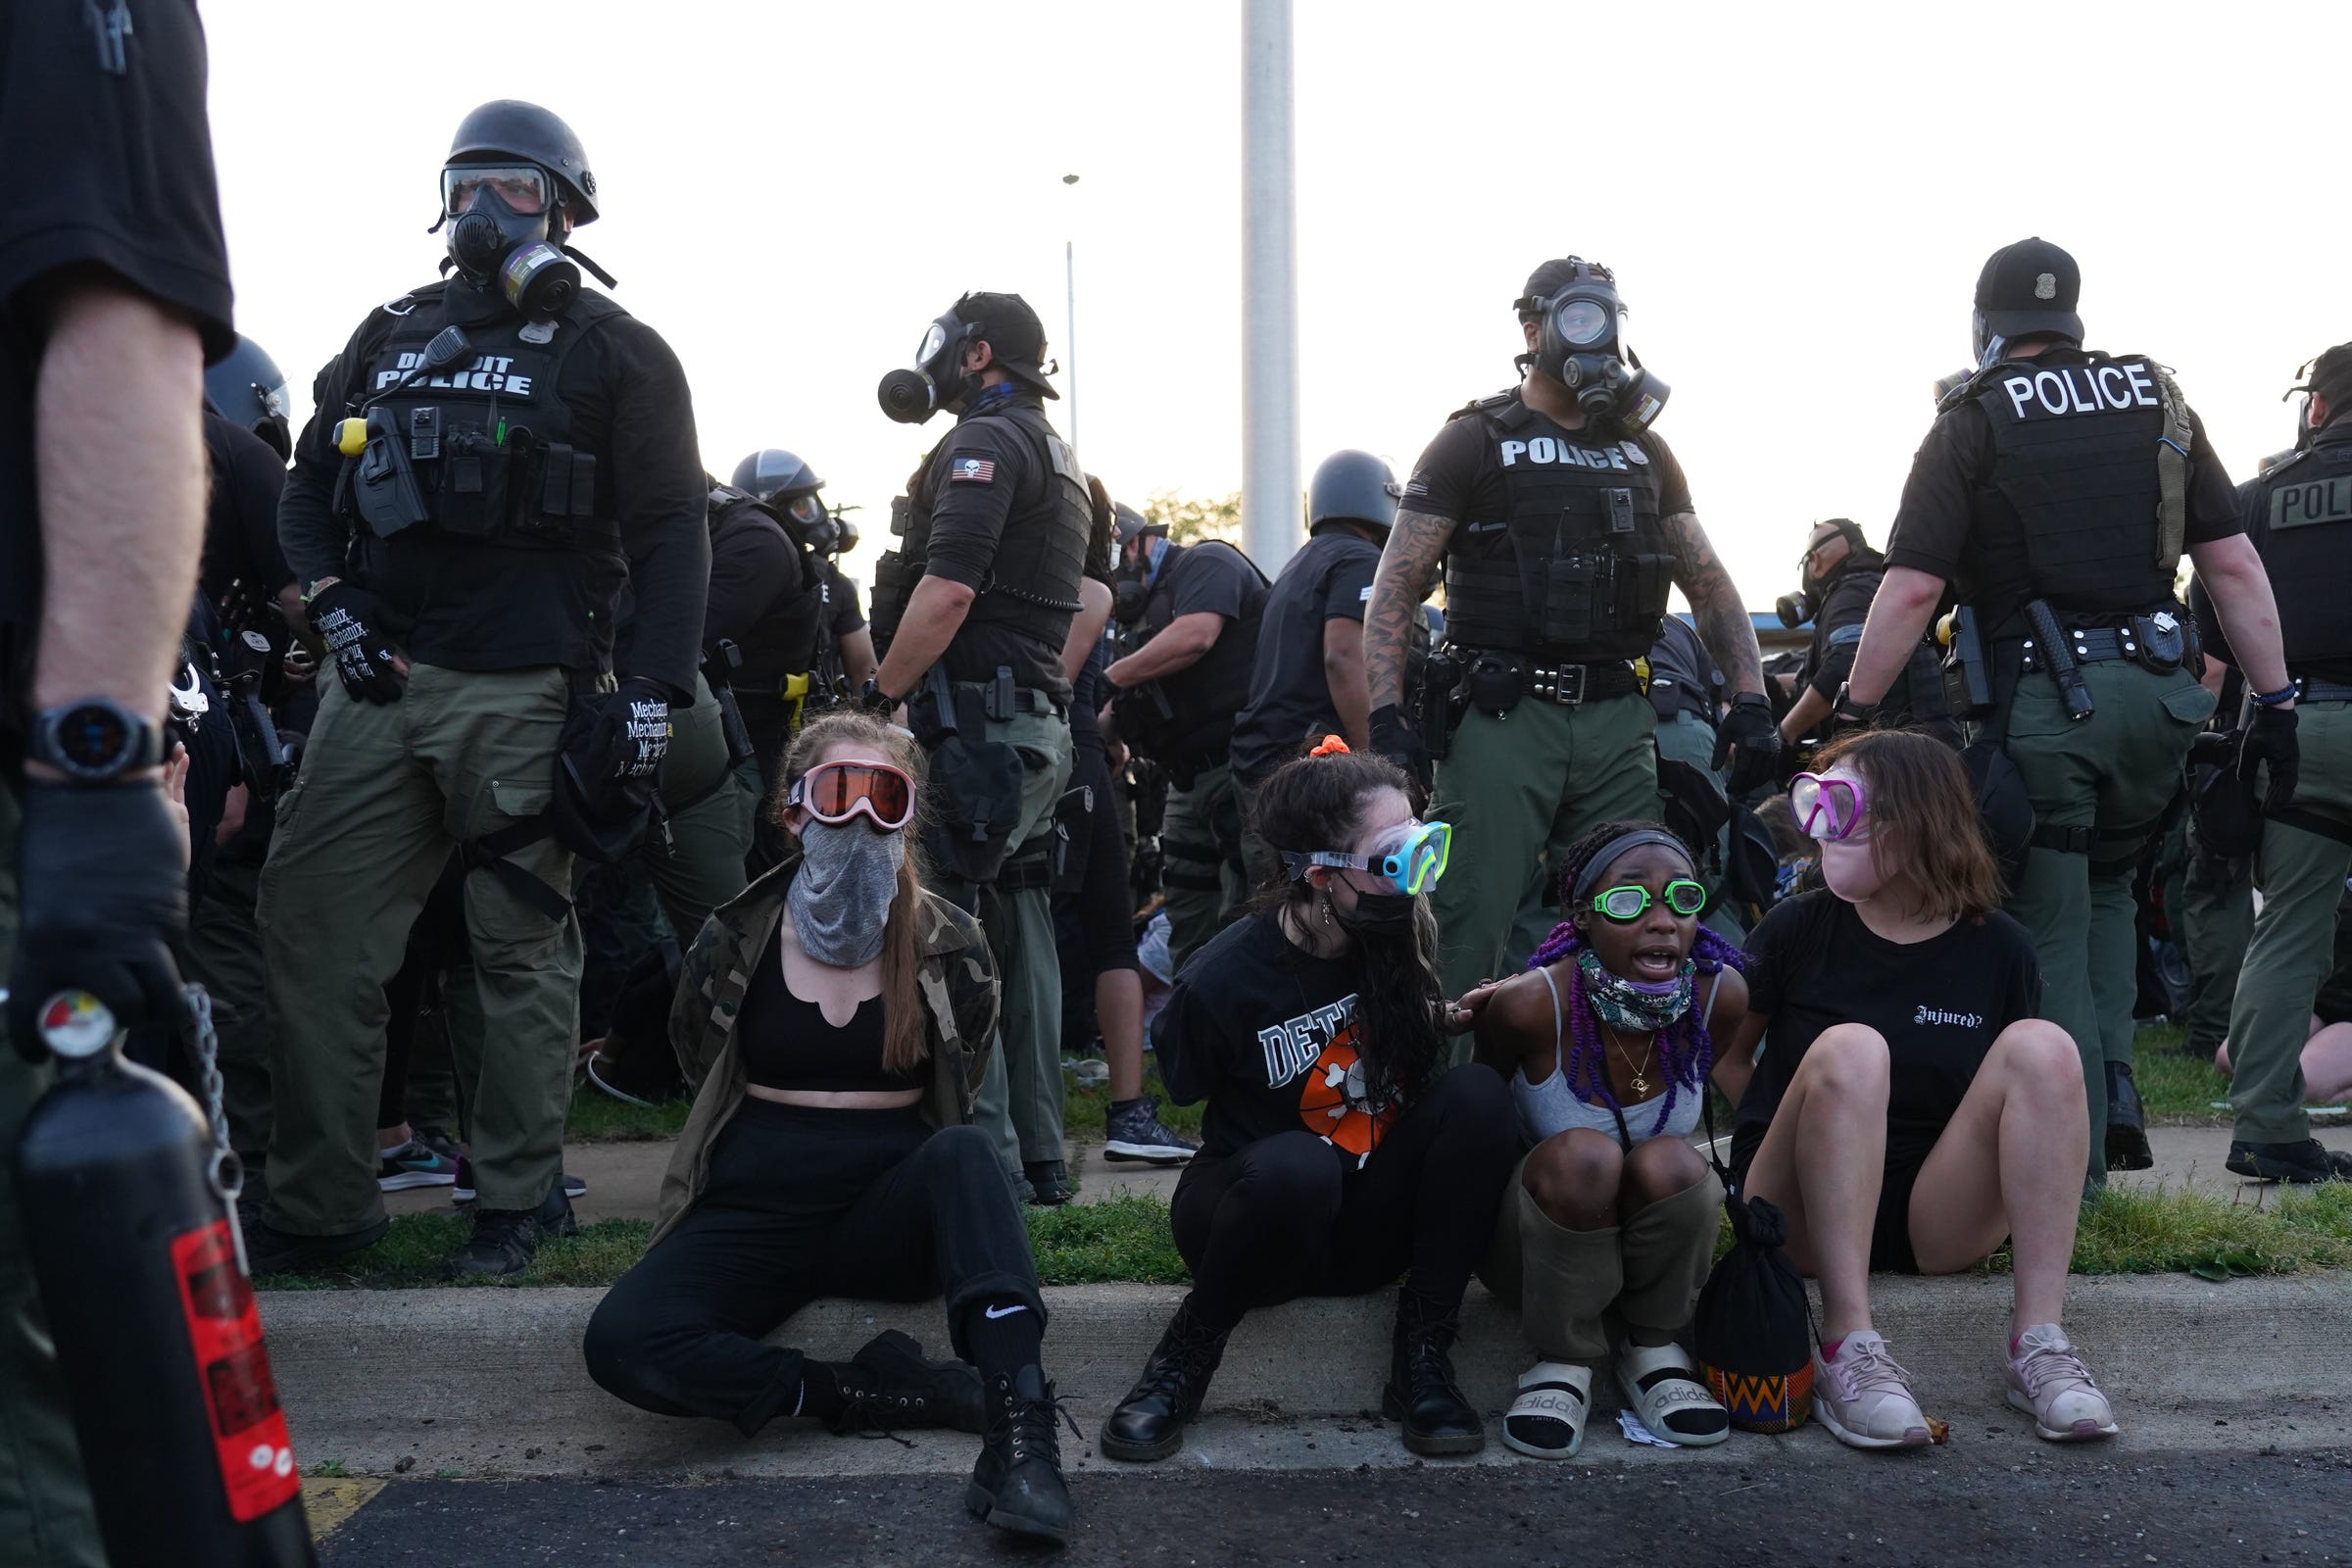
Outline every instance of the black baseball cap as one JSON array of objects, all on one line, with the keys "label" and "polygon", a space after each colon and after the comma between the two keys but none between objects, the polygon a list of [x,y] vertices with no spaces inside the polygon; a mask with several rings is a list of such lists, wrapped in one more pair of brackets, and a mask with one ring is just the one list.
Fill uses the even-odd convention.
[{"label": "black baseball cap", "polygon": [[2352,412],[2352,342],[2327,349],[2307,367],[2302,388],[2326,400],[2333,417]]},{"label": "black baseball cap", "polygon": [[2034,334],[2055,334],[2081,342],[2084,329],[2078,312],[2081,273],[2075,259],[2061,247],[2034,236],[1995,251],[1985,264],[1975,290],[1975,307],[1989,334],[2009,341]]},{"label": "black baseball cap", "polygon": [[973,292],[965,294],[955,307],[958,319],[978,327],[978,338],[991,344],[994,362],[1046,397],[1058,399],[1058,394],[1047,380],[1042,367],[1047,343],[1041,319],[1021,296],[1011,293]]}]

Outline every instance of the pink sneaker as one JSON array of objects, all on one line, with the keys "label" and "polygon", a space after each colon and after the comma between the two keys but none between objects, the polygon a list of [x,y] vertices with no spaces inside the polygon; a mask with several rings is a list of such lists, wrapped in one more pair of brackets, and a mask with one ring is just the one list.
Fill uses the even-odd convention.
[{"label": "pink sneaker", "polygon": [[1909,1390],[1906,1371],[1893,1360],[1882,1336],[1872,1329],[1851,1332],[1841,1340],[1835,1359],[1825,1359],[1817,1347],[1814,1356],[1813,1411],[1838,1440],[1851,1446],[1867,1448],[1916,1447],[1932,1442],[1927,1419]]},{"label": "pink sneaker", "polygon": [[2109,1400],[2097,1387],[2077,1350],[2057,1324],[2033,1325],[2022,1333],[2006,1361],[2009,1405],[2034,1416],[2038,1437],[2055,1442],[2089,1441],[2118,1433]]}]

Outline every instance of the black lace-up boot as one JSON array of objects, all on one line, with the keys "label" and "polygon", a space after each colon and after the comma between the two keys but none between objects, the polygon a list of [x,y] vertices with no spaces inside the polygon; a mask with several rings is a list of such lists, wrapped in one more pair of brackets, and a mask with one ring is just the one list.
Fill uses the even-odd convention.
[{"label": "black lace-up boot", "polygon": [[966,1510],[992,1525],[1009,1532],[1060,1542],[1067,1539],[1074,1513],[1058,1458],[1057,1422],[1069,1422],[1037,1365],[1030,1365],[1010,1377],[1000,1374],[986,1380],[988,1420],[983,1448],[966,1489]]},{"label": "black lace-up boot", "polygon": [[835,1433],[894,1433],[900,1430],[943,1427],[979,1435],[986,1431],[986,1406],[980,1379],[974,1367],[959,1360],[926,1361],[919,1343],[901,1331],[889,1329],[858,1350],[852,1360],[829,1368],[843,1399],[842,1413],[828,1424]]},{"label": "black lace-up boot", "polygon": [[1392,1373],[1383,1396],[1383,1415],[1401,1422],[1404,1446],[1419,1455],[1446,1455],[1473,1453],[1484,1447],[1484,1425],[1455,1383],[1449,1351],[1458,1332],[1458,1303],[1442,1304],[1408,1287],[1400,1291],[1393,1344]]},{"label": "black lace-up boot", "polygon": [[1194,1314],[1189,1295],[1162,1335],[1137,1383],[1098,1434],[1098,1447],[1104,1456],[1128,1461],[1151,1461],[1167,1457],[1181,1447],[1185,1423],[1197,1413],[1223,1353],[1229,1331],[1212,1330]]}]

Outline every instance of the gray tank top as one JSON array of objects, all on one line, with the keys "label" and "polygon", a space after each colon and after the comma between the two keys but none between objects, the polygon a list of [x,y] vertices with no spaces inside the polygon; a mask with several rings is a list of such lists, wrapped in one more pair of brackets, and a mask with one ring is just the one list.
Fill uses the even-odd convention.
[{"label": "gray tank top", "polygon": [[[1590,1103],[1577,1097],[1569,1087],[1564,1068],[1564,1023],[1559,993],[1547,967],[1536,970],[1550,991],[1555,1029],[1555,1058],[1552,1072],[1541,1082],[1530,1082],[1523,1066],[1514,1071],[1510,1086],[1522,1136],[1530,1147],[1573,1128],[1587,1128],[1619,1140],[1618,1118],[1608,1105]],[[1696,1126],[1702,1110],[1702,1092],[1681,1094],[1665,1126],[1654,1135],[1687,1138]],[[1658,1096],[1622,1106],[1627,1128],[1655,1124]],[[1693,1007],[1710,1008],[1721,972],[1708,976],[1703,996],[1693,997]]]}]

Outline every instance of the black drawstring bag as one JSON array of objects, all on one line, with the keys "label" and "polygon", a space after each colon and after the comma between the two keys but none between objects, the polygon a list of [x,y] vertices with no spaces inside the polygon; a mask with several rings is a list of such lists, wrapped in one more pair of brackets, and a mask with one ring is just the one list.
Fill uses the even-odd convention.
[{"label": "black drawstring bag", "polygon": [[1787,1433],[1802,1424],[1811,1413],[1813,1331],[1803,1280],[1785,1250],[1786,1221],[1776,1206],[1764,1200],[1742,1200],[1714,1152],[1712,1107],[1708,1104],[1709,1157],[1725,1187],[1727,1208],[1734,1234],[1734,1247],[1712,1267],[1695,1306],[1692,1347],[1708,1389],[1729,1412],[1734,1428],[1764,1433]]}]

